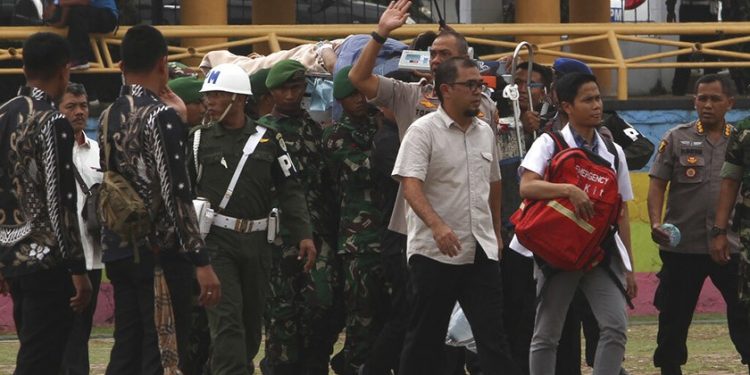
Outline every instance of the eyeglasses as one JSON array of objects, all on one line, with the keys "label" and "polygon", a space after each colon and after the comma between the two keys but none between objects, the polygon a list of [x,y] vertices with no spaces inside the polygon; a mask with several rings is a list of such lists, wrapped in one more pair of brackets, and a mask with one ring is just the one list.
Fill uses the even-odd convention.
[{"label": "eyeglasses", "polygon": [[486,83],[482,80],[469,80],[467,81],[450,83],[450,85],[462,85],[471,91],[475,91],[479,90],[482,91],[487,87]]}]

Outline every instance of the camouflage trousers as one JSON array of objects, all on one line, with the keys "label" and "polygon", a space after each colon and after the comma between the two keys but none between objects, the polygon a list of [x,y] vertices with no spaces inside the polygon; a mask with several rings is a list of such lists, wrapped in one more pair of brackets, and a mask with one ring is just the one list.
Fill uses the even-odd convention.
[{"label": "camouflage trousers", "polygon": [[739,300],[749,306],[750,306],[750,248],[746,245],[744,243],[742,249],[740,250],[739,263],[738,267],[739,269]]},{"label": "camouflage trousers", "polygon": [[274,246],[273,263],[268,301],[268,307],[265,319],[266,323],[265,361],[267,365],[274,369],[274,373],[318,373],[314,370],[326,371],[321,373],[328,374],[328,360],[339,332],[335,329],[334,287],[339,277],[335,254],[330,246],[325,241],[315,241],[319,253],[314,268],[308,273],[303,271],[304,260],[297,259],[299,251],[297,246],[280,245]]},{"label": "camouflage trousers", "polygon": [[382,257],[380,253],[371,252],[360,254],[340,254],[344,276],[344,293],[346,317],[346,338],[343,352],[346,365],[345,374],[356,374],[356,370],[367,360],[372,346],[386,322],[390,305],[390,288],[384,276]]}]

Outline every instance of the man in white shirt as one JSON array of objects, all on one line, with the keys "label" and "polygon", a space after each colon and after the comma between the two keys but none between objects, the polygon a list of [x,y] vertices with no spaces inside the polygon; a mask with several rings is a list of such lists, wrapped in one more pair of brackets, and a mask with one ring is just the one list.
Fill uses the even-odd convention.
[{"label": "man in white shirt", "polygon": [[74,321],[63,358],[63,375],[89,374],[88,342],[92,326],[93,315],[96,309],[97,297],[101,280],[103,264],[101,260],[102,253],[99,238],[92,236],[87,230],[82,214],[87,197],[81,184],[85,184],[87,189],[102,182],[102,174],[100,170],[99,151],[98,143],[86,136],[85,130],[89,114],[87,93],[83,85],[70,82],[59,104],[59,111],[64,114],[73,127],[75,139],[73,150],[73,160],[80,179],[76,177],[77,197],[77,215],[81,236],[81,243],[84,253],[87,272],[92,284],[92,295],[91,302],[83,312],[75,316]]},{"label": "man in white shirt", "polygon": [[[632,267],[632,254],[630,250],[630,231],[627,205],[624,203],[618,223],[620,232],[615,234],[616,249],[611,249],[611,261],[601,264],[588,271],[560,271],[546,277],[539,267],[535,267],[538,298],[537,313],[530,351],[530,374],[535,375],[545,375],[554,374],[557,348],[564,321],[564,317],[576,290],[580,286],[589,301],[601,328],[601,332],[594,367],[594,375],[609,375],[619,373],[626,345],[627,316],[625,310],[626,298],[604,267],[610,267],[613,273],[625,287],[629,297],[634,298],[637,293]],[[613,165],[619,158],[619,164],[616,168],[619,192],[624,202],[633,199],[626,160],[621,147],[615,144],[617,159],[608,149],[595,128],[600,124],[603,106],[596,78],[592,74],[572,73],[556,81],[556,92],[562,108],[568,114],[569,122],[562,130],[563,137],[570,147],[587,148]],[[521,176],[520,191],[522,198],[540,200],[568,198],[574,206],[576,215],[587,221],[593,213],[593,204],[586,193],[574,185],[547,182],[543,177],[550,159],[554,156],[554,140],[546,133],[536,141],[529,150],[519,169]],[[520,252],[531,254],[515,237],[509,246]]]},{"label": "man in white shirt", "polygon": [[407,258],[411,283],[409,324],[402,353],[399,374],[439,374],[443,368],[445,332],[455,303],[459,301],[474,331],[482,372],[489,375],[521,373],[509,354],[502,321],[501,279],[497,262],[502,249],[500,211],[501,185],[494,132],[488,124],[477,119],[484,84],[476,65],[466,57],[453,57],[442,63],[436,70],[435,85],[441,104],[437,111],[424,116],[410,125],[400,148],[393,172],[394,178],[400,180],[409,208],[407,215]]}]

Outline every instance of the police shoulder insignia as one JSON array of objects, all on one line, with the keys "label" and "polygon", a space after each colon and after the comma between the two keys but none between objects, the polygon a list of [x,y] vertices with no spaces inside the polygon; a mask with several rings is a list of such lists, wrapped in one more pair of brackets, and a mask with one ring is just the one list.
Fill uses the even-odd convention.
[{"label": "police shoulder insignia", "polygon": [[426,98],[422,98],[420,101],[420,103],[424,108],[433,109],[431,108],[436,108],[437,106],[431,102],[431,101]]},{"label": "police shoulder insignia", "polygon": [[485,114],[483,112],[479,111],[476,117],[483,119],[485,118]]},{"label": "police shoulder insignia", "polygon": [[733,128],[734,127],[730,124],[728,123],[725,125],[724,134],[727,138],[728,137],[730,136]]},{"label": "police shoulder insignia", "polygon": [[665,140],[661,140],[660,145],[659,143],[658,151],[659,153],[663,153],[663,152],[666,148],[668,144],[669,143]]}]

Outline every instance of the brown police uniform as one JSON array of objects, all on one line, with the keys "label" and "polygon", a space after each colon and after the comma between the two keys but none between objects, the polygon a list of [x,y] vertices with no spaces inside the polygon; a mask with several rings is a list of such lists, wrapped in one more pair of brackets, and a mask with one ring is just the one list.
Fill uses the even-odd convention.
[{"label": "brown police uniform", "polygon": [[656,157],[649,173],[651,177],[669,181],[668,195],[664,222],[673,224],[680,229],[682,239],[676,247],[659,246],[663,266],[658,274],[660,280],[653,303],[659,310],[659,330],[657,336],[657,347],[654,354],[654,364],[664,370],[677,368],[687,361],[686,339],[693,313],[704,282],[707,276],[721,292],[727,304],[727,316],[730,335],[745,364],[750,357],[750,339],[747,309],[738,300],[738,236],[733,230],[728,232],[729,248],[732,254],[731,261],[726,265],[719,265],[710,259],[709,253],[711,238],[709,231],[713,227],[722,179],[720,174],[724,161],[729,137],[733,129],[731,125],[726,124],[721,137],[714,143],[707,137],[707,133],[699,120],[675,127],[667,132],[659,145]]}]

